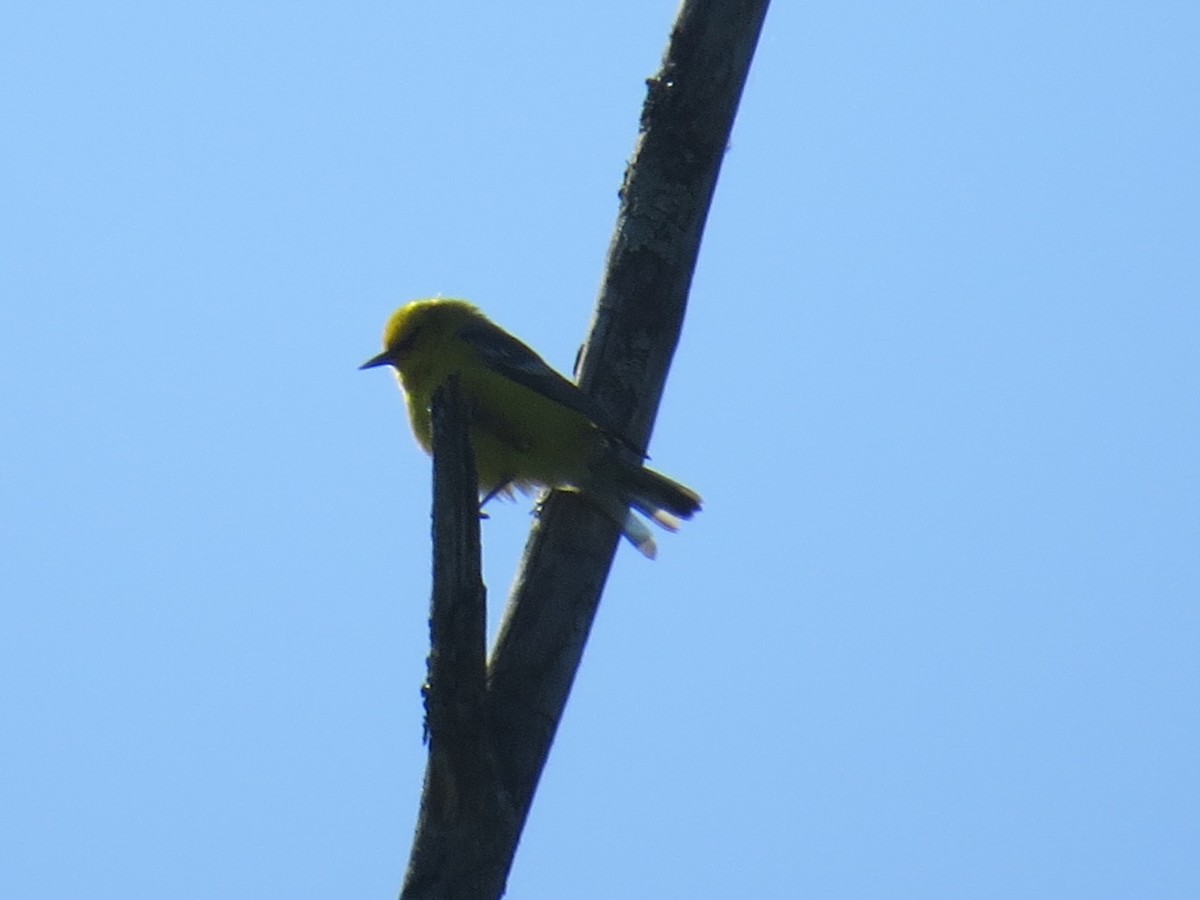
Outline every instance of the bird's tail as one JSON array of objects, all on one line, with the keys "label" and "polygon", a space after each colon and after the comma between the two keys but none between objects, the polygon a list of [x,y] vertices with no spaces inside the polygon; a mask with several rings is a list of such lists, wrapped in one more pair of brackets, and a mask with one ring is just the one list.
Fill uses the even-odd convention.
[{"label": "bird's tail", "polygon": [[606,490],[589,492],[608,516],[620,525],[625,536],[645,557],[654,558],[657,550],[651,529],[632,510],[641,512],[667,530],[677,531],[683,520],[690,519],[701,507],[701,498],[696,492],[658,472],[641,466],[622,465],[619,469],[607,471],[604,481]]},{"label": "bird's tail", "polygon": [[623,468],[616,482],[623,501],[646,515],[668,530],[677,531],[683,520],[691,519],[701,508],[701,498],[695,491],[652,469],[641,466]]}]

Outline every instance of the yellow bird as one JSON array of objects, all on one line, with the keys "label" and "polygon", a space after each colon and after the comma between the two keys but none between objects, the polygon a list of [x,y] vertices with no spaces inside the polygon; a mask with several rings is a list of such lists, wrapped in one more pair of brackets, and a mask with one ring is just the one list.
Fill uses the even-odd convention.
[{"label": "yellow bird", "polygon": [[431,452],[431,402],[434,391],[452,374],[458,374],[463,395],[471,410],[470,437],[484,503],[499,493],[511,496],[513,487],[528,493],[537,487],[572,489],[586,495],[621,526],[626,536],[645,555],[653,559],[656,549],[649,527],[629,510],[632,506],[672,532],[701,508],[698,493],[645,466],[615,430],[602,424],[606,418],[592,398],[549,366],[534,350],[490,321],[479,309],[464,300],[436,298],[414,301],[398,309],[388,321],[383,337],[384,350],[359,368],[392,365],[405,396],[413,433],[423,450]]}]

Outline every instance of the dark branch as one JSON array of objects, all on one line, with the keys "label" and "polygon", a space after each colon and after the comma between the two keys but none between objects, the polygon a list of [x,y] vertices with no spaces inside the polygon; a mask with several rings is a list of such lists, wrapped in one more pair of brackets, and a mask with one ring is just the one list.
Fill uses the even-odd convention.
[{"label": "dark branch", "polygon": [[[621,190],[621,206],[591,334],[581,359],[580,382],[623,428],[633,446],[646,445],[678,337],[704,225],[739,100],[765,14],[767,0],[687,0],[680,11],[660,72],[649,80],[639,143]],[[579,664],[619,536],[617,527],[578,496],[559,493],[550,496],[534,529],[489,668],[488,713],[505,792],[516,805],[515,829],[506,838],[513,853]]]},{"label": "dark branch", "polygon": [[468,415],[455,377],[434,394],[432,406],[433,444],[433,591],[430,620],[431,642],[427,681],[424,689],[429,755],[417,829],[402,899],[499,897],[507,872],[502,849],[496,846],[496,835],[507,833],[510,804],[498,793],[498,781],[486,729],[485,700],[486,603],[480,568],[479,504],[474,460],[469,441]]}]

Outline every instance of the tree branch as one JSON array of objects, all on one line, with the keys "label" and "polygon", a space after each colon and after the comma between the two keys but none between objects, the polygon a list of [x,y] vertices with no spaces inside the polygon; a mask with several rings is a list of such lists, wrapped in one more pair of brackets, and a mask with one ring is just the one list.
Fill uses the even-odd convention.
[{"label": "tree branch", "polygon": [[485,687],[486,594],[481,575],[478,487],[469,435],[469,416],[455,376],[435,392],[432,402],[433,454],[433,592],[430,617],[431,649],[424,693],[429,754],[417,828],[402,896],[403,900],[497,897],[502,893],[507,871],[505,848],[496,846],[497,835],[508,833],[510,827],[497,827],[510,817],[511,804],[502,797],[486,728]]},{"label": "tree branch", "polygon": [[[688,0],[682,6],[659,72],[649,80],[637,149],[625,175],[617,224],[591,332],[581,359],[579,383],[603,403],[635,446],[646,446],[679,334],[703,229],[738,104],[767,7],[767,0]],[[514,850],[577,670],[619,537],[618,528],[577,495],[557,492],[547,500],[532,534],[489,666],[488,715],[506,793],[516,805],[516,830],[508,837]]]}]

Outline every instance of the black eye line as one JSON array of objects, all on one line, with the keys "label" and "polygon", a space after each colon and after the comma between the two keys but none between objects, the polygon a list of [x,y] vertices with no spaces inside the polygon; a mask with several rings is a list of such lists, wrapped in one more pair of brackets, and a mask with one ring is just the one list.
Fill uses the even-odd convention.
[{"label": "black eye line", "polygon": [[418,328],[409,333],[406,337],[393,348],[395,353],[403,353],[411,349],[415,343],[422,329]]}]

